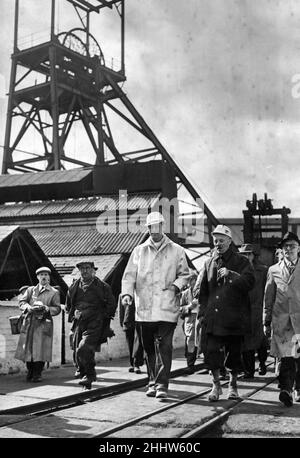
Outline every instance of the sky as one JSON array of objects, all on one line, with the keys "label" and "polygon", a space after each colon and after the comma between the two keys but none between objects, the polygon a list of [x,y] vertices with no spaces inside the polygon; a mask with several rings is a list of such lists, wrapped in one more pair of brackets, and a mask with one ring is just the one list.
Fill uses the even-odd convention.
[{"label": "sky", "polygon": [[[300,15],[300,3],[296,0],[184,0],[126,0],[126,22],[125,59],[127,79],[123,88],[129,98],[217,218],[241,217],[247,201],[255,192],[260,199],[266,192],[276,208],[284,206],[291,208],[291,217],[300,217]],[[0,55],[0,145],[4,144],[6,109],[13,38],[14,0],[1,0]],[[51,0],[21,0],[20,36],[33,37],[33,33],[47,33],[48,17],[45,1],[49,5]],[[118,53],[119,44],[112,17],[101,14],[93,27],[93,32],[107,58]],[[64,12],[63,0],[58,1],[57,22],[60,29],[74,27],[73,18]],[[2,148],[0,148],[0,162],[2,162]]]}]

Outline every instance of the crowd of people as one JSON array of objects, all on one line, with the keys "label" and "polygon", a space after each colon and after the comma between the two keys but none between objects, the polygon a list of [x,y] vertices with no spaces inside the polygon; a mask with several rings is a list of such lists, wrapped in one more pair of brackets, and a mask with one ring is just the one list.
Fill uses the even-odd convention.
[{"label": "crowd of people", "polygon": [[[267,371],[266,361],[269,354],[276,359],[279,385],[279,400],[286,406],[293,406],[293,401],[300,402],[300,264],[298,260],[300,242],[296,234],[289,232],[283,237],[276,252],[277,262],[269,268],[259,261],[259,251],[255,245],[243,244],[238,252],[232,242],[231,229],[224,225],[218,225],[212,233],[214,248],[199,273],[189,268],[184,249],[169,238],[164,232],[164,219],[160,212],[152,212],[147,217],[146,225],[149,233],[147,240],[135,248],[131,254],[122,278],[121,292],[117,302],[109,285],[96,276],[97,269],[93,262],[85,261],[76,264],[81,276],[68,290],[65,307],[71,327],[70,339],[75,369],[75,376],[84,388],[90,389],[96,379],[95,364],[95,353],[113,332],[109,326],[118,306],[121,325],[125,333],[129,355],[129,371],[139,374],[145,361],[147,369],[148,383],[146,393],[147,397],[168,398],[169,379],[171,370],[174,332],[180,315],[185,339],[185,355],[187,363],[187,373],[193,374],[197,357],[203,353],[205,366],[212,377],[212,387],[207,399],[211,402],[218,401],[222,394],[221,379],[229,376],[227,399],[239,399],[237,376],[242,373],[243,378],[250,380],[254,378],[256,367],[256,353],[258,360],[258,375],[265,375]],[[25,362],[27,366],[27,381],[40,382],[45,362],[52,361],[53,317],[61,312],[59,291],[50,285],[50,268],[41,266],[36,272],[38,282],[36,286],[24,287],[20,290],[19,301],[22,312],[22,324],[15,357]]]}]

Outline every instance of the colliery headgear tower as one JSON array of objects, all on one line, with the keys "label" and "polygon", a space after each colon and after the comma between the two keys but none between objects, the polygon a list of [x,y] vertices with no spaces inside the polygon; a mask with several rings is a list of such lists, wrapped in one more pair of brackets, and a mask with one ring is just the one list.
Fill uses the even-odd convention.
[{"label": "colliery headgear tower", "polygon": [[[51,18],[49,39],[33,46],[21,48],[18,43],[19,13],[21,0],[15,0],[14,50],[12,56],[10,83],[4,149],[2,173],[54,171],[74,167],[108,166],[129,164],[159,160],[171,170],[177,189],[185,192],[185,196],[192,197],[194,203],[184,202],[193,206],[192,212],[181,215],[185,218],[200,218],[207,217],[207,235],[211,243],[211,231],[219,222],[204,203],[198,193],[125,94],[121,87],[126,79],[124,58],[125,24],[125,0],[51,0],[50,11]],[[91,19],[105,12],[110,12],[116,14],[119,24],[119,64],[108,62],[102,44],[97,41],[91,31]],[[69,148],[68,140],[78,124],[85,133],[93,160],[89,160],[85,150],[80,157],[74,157]],[[111,127],[111,116],[125,126],[125,132],[130,131],[140,138],[137,149],[124,151],[124,141],[115,141],[116,134]],[[65,31],[56,32],[56,23],[57,9],[63,5],[73,10],[80,25]],[[20,150],[20,143],[32,130],[37,134],[41,145],[37,152]],[[18,151],[22,151],[23,157],[18,156]],[[208,246],[207,242],[201,245]]]},{"label": "colliery headgear tower", "polygon": [[[18,44],[19,0],[15,0],[14,50],[12,60],[7,117],[2,174],[8,173],[10,170],[27,171],[56,170],[64,169],[67,161],[80,166],[86,166],[91,164],[73,158],[65,153],[65,144],[75,122],[82,122],[96,156],[96,164],[104,163],[104,143],[110,149],[116,160],[123,160],[114,144],[106,117],[104,104],[120,96],[117,84],[125,81],[124,56],[124,0],[93,1],[77,0],[67,0],[76,10],[81,26],[68,31],[55,34],[56,0],[51,0],[51,24],[49,41],[21,50]],[[90,13],[99,13],[103,8],[115,9],[120,17],[121,31],[120,68],[114,70],[106,63],[102,50],[90,31]],[[22,160],[14,160],[14,153],[23,137],[33,128],[40,134],[44,151]],[[12,138],[13,122],[19,121],[14,140]],[[32,83],[32,74],[38,77],[39,81]]]}]

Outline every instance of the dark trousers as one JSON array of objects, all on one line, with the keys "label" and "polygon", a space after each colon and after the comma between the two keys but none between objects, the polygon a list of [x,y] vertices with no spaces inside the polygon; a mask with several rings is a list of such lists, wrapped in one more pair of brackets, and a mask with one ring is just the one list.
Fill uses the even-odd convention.
[{"label": "dark trousers", "polygon": [[176,323],[166,322],[159,321],[161,322],[139,322],[139,326],[141,331],[142,341],[146,358],[147,369],[149,380],[149,386],[154,386],[157,388],[162,388],[167,389],[168,387],[170,373],[172,361],[172,344],[174,332],[176,327]]},{"label": "dark trousers", "polygon": [[257,354],[260,366],[264,366],[266,362],[268,354],[267,346],[262,345],[259,349],[255,350],[248,350],[243,352],[242,355],[243,365],[245,373],[249,374],[254,375],[255,371],[255,354],[257,351]]},{"label": "dark trousers", "polygon": [[300,358],[284,357],[280,359],[279,380],[280,390],[286,390],[291,393],[293,389],[300,390]]},{"label": "dark trousers", "polygon": [[185,355],[187,362],[187,366],[189,367],[193,367],[195,363],[197,356],[197,352],[198,348],[196,346],[193,352],[189,352],[188,349],[187,343],[185,343]]},{"label": "dark trousers", "polygon": [[144,351],[141,336],[141,332],[139,326],[133,326],[135,327],[125,330],[125,334],[129,352],[129,357],[130,365],[136,367],[142,366],[144,363]]},{"label": "dark trousers", "polygon": [[83,328],[80,324],[76,326],[74,330],[73,345],[74,346],[73,353],[73,358],[76,365],[81,374],[86,376],[91,377],[95,376],[95,352],[97,347],[98,347],[103,328],[103,323],[96,323],[93,328],[92,325],[87,329]]},{"label": "dark trousers", "polygon": [[243,338],[242,336],[229,335],[227,336],[216,336],[211,334],[207,334],[206,342],[206,346],[204,354],[205,362],[210,370],[220,369],[225,366],[226,369],[235,374],[239,372],[241,365],[241,349]]},{"label": "dark trousers", "polygon": [[44,362],[42,361],[37,361],[33,362],[26,362],[26,366],[28,371],[28,375],[27,373],[28,378],[36,377],[41,376],[44,366]]}]

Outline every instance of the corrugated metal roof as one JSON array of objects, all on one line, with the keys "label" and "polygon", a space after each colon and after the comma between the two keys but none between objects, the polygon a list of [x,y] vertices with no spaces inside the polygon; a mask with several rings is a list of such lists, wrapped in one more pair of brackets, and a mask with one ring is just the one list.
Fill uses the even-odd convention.
[{"label": "corrugated metal roof", "polygon": [[72,284],[72,281],[80,276],[79,271],[76,267],[76,263],[84,261],[93,261],[95,265],[98,269],[97,272],[97,276],[103,280],[107,279],[110,274],[122,258],[122,254],[112,254],[110,255],[105,255],[79,256],[51,257],[50,259],[53,265],[56,269],[62,276],[64,280],[68,285]]},{"label": "corrugated metal roof", "polygon": [[61,213],[66,206],[68,205],[67,201],[52,201],[43,206],[41,209],[38,214],[41,215],[47,214],[48,215]]},{"label": "corrugated metal roof", "polygon": [[[20,209],[16,216],[33,216],[37,214],[45,207],[45,203],[29,203],[31,204],[25,203],[27,204],[19,204]],[[1,205],[0,208],[0,215],[2,218],[2,209],[3,207],[5,212],[5,205]]]},{"label": "corrugated metal roof", "polygon": [[123,210],[133,211],[138,209],[151,208],[160,197],[160,193],[156,192],[149,193],[129,194],[126,199],[119,199],[119,195],[103,196],[99,197],[74,199],[70,200],[50,201],[16,204],[4,204],[0,205],[0,219],[5,218],[10,218],[22,216],[37,216],[73,214],[84,213],[96,213],[108,210],[114,211],[118,209]]},{"label": "corrugated metal roof", "polygon": [[7,204],[3,205],[0,205],[0,217],[3,218],[9,218],[14,217],[19,214],[19,212],[23,210],[28,204],[15,204],[13,205]]},{"label": "corrugated metal roof", "polygon": [[81,169],[79,168],[66,171],[47,171],[35,173],[28,173],[8,175],[0,175],[0,188],[14,187],[18,186],[39,185],[51,184],[78,182],[80,181],[91,173],[92,173],[92,168],[88,169]]},{"label": "corrugated metal roof", "polygon": [[37,228],[29,230],[47,256],[67,256],[101,254],[128,253],[145,238],[147,230],[141,225],[141,232],[131,233],[133,232],[121,233],[100,233],[95,229],[69,229]]},{"label": "corrugated metal roof", "polygon": [[9,226],[0,226],[0,243],[3,240],[18,228],[20,226],[15,225],[11,225]]}]

